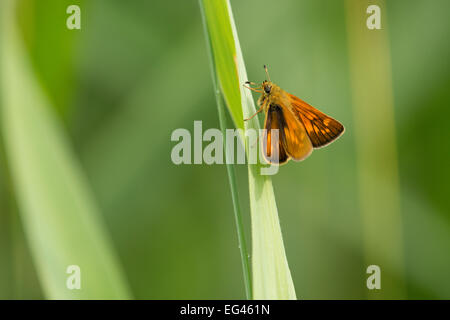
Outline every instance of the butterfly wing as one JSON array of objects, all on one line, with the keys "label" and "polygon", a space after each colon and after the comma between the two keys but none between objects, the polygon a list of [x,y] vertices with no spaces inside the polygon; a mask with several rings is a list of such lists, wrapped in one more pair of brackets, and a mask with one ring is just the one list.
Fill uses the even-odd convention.
[{"label": "butterfly wing", "polygon": [[[271,163],[277,163],[281,164],[287,161],[291,158],[296,161],[301,161],[310,155],[313,149],[312,144],[301,122],[295,118],[294,114],[288,109],[279,105],[271,105],[267,111],[265,127],[265,136],[263,140],[264,144],[265,158]],[[271,145],[272,138],[270,129],[279,129],[279,162],[270,157]]]},{"label": "butterfly wing", "polygon": [[[289,159],[284,146],[282,142],[281,131],[281,125],[280,116],[277,110],[272,108],[269,108],[266,114],[264,129],[265,127],[264,134],[262,141],[263,147],[262,145],[263,153],[265,158],[269,163],[276,164],[281,164],[286,163]],[[273,141],[275,138],[272,129],[278,130],[278,141]],[[278,150],[274,149],[278,147]]]},{"label": "butterfly wing", "polygon": [[313,107],[304,101],[293,95],[288,94],[291,105],[294,113],[296,113],[298,117],[302,122],[306,130],[314,148],[319,148],[327,145],[339,137],[344,131],[343,125],[336,120],[326,115]]}]

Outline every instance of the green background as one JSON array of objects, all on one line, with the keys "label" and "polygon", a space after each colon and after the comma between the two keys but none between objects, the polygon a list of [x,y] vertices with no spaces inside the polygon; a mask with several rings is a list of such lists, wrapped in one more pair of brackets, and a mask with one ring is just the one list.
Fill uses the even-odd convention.
[{"label": "green background", "polygon": [[[21,0],[18,11],[21,32],[35,76],[69,138],[68,143],[88,180],[90,191],[97,205],[133,296],[140,299],[242,299],[245,295],[230,193],[224,165],[173,165],[170,156],[174,142],[169,141],[172,131],[177,128],[193,129],[193,120],[203,120],[203,129],[218,127],[218,119],[198,1],[97,0],[83,1]],[[361,209],[364,205],[359,177],[360,169],[356,124],[359,120],[352,98],[355,94],[351,79],[352,58],[349,52],[348,3],[331,0],[307,0],[258,1],[230,1],[250,81],[264,81],[263,64],[269,65],[272,80],[287,90],[341,121],[346,127],[345,136],[325,149],[317,150],[306,161],[283,166],[273,180],[287,256],[298,298],[364,299],[370,297],[425,299],[450,297],[450,189],[449,148],[450,84],[449,1],[401,0],[371,3],[382,5],[383,31],[387,36],[392,70],[391,88],[394,105],[396,160],[395,171],[398,181],[402,268],[382,268],[382,291],[370,294],[366,286],[366,267],[378,261],[368,261],[363,235],[367,230]],[[2,133],[0,160],[0,299],[45,298],[30,252],[31,237],[23,230],[16,188],[12,180],[9,160]],[[250,226],[246,166],[238,166],[238,179],[246,226]],[[82,29],[70,31],[66,27],[66,7],[71,4],[81,5]],[[383,167],[390,172],[392,163],[383,163],[381,158],[376,174],[383,180]],[[382,126],[368,133],[374,139],[383,133]],[[401,287],[402,295],[390,293]],[[391,236],[388,229],[380,238]]]}]

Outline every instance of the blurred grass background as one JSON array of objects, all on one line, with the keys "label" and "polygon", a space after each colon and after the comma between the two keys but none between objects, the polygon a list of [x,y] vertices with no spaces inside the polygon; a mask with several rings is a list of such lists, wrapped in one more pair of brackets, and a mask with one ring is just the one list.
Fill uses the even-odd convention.
[{"label": "blurred grass background", "polygon": [[[193,129],[193,120],[203,120],[203,129],[219,126],[198,4],[196,0],[176,2],[136,0],[127,2],[116,0],[70,1],[20,0],[18,18],[36,78],[51,102],[87,177],[134,297],[150,299],[244,298],[244,289],[225,166],[190,165],[175,166],[170,159],[170,133],[177,128]],[[359,174],[361,159],[358,152],[355,106],[351,71],[353,62],[349,45],[348,2],[332,0],[308,0],[258,1],[231,1],[250,80],[261,81],[265,77],[261,65],[268,64],[274,82],[339,120],[346,126],[346,134],[336,143],[316,152],[305,162],[287,164],[273,179],[287,255],[298,298],[368,298],[366,283],[367,252],[363,212],[364,200]],[[401,236],[403,268],[382,268],[382,289],[378,297],[450,298],[450,203],[449,132],[446,121],[450,114],[449,22],[447,16],[450,4],[447,0],[372,1],[382,6],[383,31],[388,40],[398,174],[399,210],[401,234],[379,233],[380,243],[392,236]],[[14,187],[2,135],[0,158],[0,299],[44,298],[19,215],[17,192]],[[69,31],[66,27],[66,7],[71,4],[79,4],[82,12],[82,31]],[[244,212],[248,212],[247,169],[243,166],[237,170]],[[384,163],[381,158],[370,170],[389,186],[392,163]],[[385,128],[381,126],[364,133],[374,142],[382,135]],[[365,86],[368,91],[378,92],[380,88]],[[404,294],[396,293],[403,286]]]}]

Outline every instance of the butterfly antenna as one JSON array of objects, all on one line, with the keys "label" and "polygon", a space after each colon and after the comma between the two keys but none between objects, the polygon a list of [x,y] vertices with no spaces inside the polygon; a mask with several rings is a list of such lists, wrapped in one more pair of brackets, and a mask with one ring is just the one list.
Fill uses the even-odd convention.
[{"label": "butterfly antenna", "polygon": [[271,81],[268,71],[267,65],[264,65],[264,68],[269,82],[271,82]]}]

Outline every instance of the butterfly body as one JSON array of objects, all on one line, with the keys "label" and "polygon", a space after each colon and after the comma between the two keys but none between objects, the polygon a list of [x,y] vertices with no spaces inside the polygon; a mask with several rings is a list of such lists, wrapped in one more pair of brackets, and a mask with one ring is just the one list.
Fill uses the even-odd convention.
[{"label": "butterfly body", "polygon": [[336,120],[326,115],[313,107],[304,101],[293,95],[288,93],[272,82],[266,80],[257,88],[248,88],[261,94],[258,100],[259,110],[254,116],[261,111],[265,111],[264,134],[262,141],[262,148],[265,159],[272,164],[284,164],[290,160],[299,161],[306,159],[312,152],[314,148],[320,148],[325,146],[337,139],[344,131],[343,125]]}]

